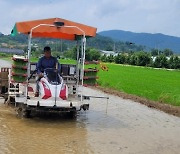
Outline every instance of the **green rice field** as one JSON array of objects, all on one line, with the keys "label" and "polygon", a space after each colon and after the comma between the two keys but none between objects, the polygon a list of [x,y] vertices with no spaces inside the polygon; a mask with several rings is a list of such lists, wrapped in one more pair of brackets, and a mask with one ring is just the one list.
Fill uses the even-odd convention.
[{"label": "green rice field", "polygon": [[115,89],[126,93],[135,95],[152,100],[166,103],[171,104],[175,106],[180,106],[180,71],[171,71],[160,69],[155,69],[143,67],[128,66],[124,65],[111,64],[107,64],[107,65],[109,69],[108,71],[104,71],[100,70],[98,74],[99,78],[98,83],[103,87],[107,87]]}]

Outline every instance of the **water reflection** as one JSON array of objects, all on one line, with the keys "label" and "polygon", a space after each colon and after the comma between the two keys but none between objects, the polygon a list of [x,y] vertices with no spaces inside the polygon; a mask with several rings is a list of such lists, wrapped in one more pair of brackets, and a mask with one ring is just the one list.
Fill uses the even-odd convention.
[{"label": "water reflection", "polygon": [[9,114],[9,110],[6,108],[1,106],[1,110],[3,110],[0,115],[1,122],[1,126],[6,126],[0,129],[0,136],[1,142],[0,148],[2,153],[84,153],[92,153],[91,148],[87,141],[87,135],[86,124],[77,115],[77,119],[71,119],[56,115],[56,116],[47,117],[46,115],[42,115],[35,118],[29,119],[22,119],[18,118],[13,114]]}]

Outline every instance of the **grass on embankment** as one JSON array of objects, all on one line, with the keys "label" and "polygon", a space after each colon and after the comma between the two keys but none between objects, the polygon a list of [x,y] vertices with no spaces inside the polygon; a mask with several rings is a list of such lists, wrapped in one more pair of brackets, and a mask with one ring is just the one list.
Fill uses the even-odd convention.
[{"label": "grass on embankment", "polygon": [[100,70],[98,74],[99,78],[98,83],[103,87],[107,87],[115,89],[126,93],[135,95],[146,98],[150,100],[159,101],[176,106],[180,106],[180,71],[169,71],[160,69],[160,70],[150,68],[142,67],[129,66],[113,64],[107,64],[107,65],[109,69],[107,72],[105,71]]}]

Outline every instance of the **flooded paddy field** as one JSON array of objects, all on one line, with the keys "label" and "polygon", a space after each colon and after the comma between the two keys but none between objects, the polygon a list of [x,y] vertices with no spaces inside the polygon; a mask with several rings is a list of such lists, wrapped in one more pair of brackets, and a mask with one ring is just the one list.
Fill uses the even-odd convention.
[{"label": "flooded paddy field", "polygon": [[36,153],[41,154],[58,153],[73,153],[84,154],[89,153],[116,154],[120,153],[127,154],[179,154],[180,148],[180,140],[179,136],[180,132],[180,118],[165,113],[145,106],[131,100],[121,98],[117,96],[107,94],[100,91],[88,88],[84,88],[84,94],[95,96],[110,96],[107,111],[106,113],[106,100],[92,98],[90,102],[90,110],[85,112],[81,112],[78,114],[76,119],[72,119],[62,116],[53,116],[41,115],[27,119],[22,118],[17,116],[14,108],[3,104],[4,100],[0,97],[0,154],[29,154]]},{"label": "flooded paddy field", "polygon": [[[125,100],[116,96],[110,95],[107,113],[106,110],[106,101],[101,99],[91,99],[90,110],[85,112],[81,112],[78,114],[76,119],[70,119],[66,117],[54,116],[51,117],[43,116],[34,117],[30,119],[24,119],[16,116],[16,113],[13,108],[4,105],[1,98],[0,111],[0,153],[75,153],[118,153],[143,153],[151,154],[155,153],[160,154],[178,154],[180,149],[180,138],[178,137],[180,133],[180,118],[155,110],[129,100]],[[107,95],[99,91],[88,88],[85,88],[85,93],[97,96]]]}]

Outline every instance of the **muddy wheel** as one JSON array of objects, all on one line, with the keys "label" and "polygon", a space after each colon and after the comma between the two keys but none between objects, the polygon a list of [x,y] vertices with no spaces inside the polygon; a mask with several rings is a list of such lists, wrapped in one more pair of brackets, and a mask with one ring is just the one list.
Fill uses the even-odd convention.
[{"label": "muddy wheel", "polygon": [[19,107],[16,109],[17,115],[18,117],[22,117],[22,109],[23,108]]},{"label": "muddy wheel", "polygon": [[22,118],[30,118],[31,116],[31,110],[28,110],[24,105],[21,105],[17,108],[16,112],[17,110],[17,115]]},{"label": "muddy wheel", "polygon": [[22,116],[25,118],[31,118],[31,110],[23,109],[22,112]]},{"label": "muddy wheel", "polygon": [[75,108],[74,110],[69,112],[69,117],[73,119],[75,119],[77,116],[77,112]]},{"label": "muddy wheel", "polygon": [[5,97],[4,100],[4,104],[8,104],[8,97]]}]

